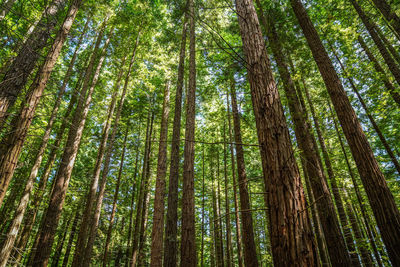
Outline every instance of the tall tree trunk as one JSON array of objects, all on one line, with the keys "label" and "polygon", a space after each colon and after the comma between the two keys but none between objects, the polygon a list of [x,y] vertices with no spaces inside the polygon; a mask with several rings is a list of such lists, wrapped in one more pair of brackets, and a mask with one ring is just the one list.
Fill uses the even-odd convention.
[{"label": "tall tree trunk", "polygon": [[356,180],[347,155],[341,135],[339,131],[339,127],[338,126],[332,110],[331,109],[330,104],[329,107],[331,113],[331,117],[334,123],[335,130],[337,135],[346,164],[350,176],[356,193],[357,199],[361,209],[362,214],[364,218],[367,230],[367,234],[371,244],[378,266],[382,267],[381,257],[380,257],[377,246],[375,242],[373,234],[373,230],[366,209],[364,205],[364,201],[359,188],[357,180]]},{"label": "tall tree trunk", "polygon": [[200,258],[200,266],[204,266],[204,244],[205,220],[205,159],[204,146],[203,144],[202,151],[202,204],[201,231],[201,239]]},{"label": "tall tree trunk", "polygon": [[[215,172],[213,167],[215,163],[210,157],[210,162],[211,166],[210,167],[211,171],[210,176],[211,174],[212,192],[212,197],[213,219],[213,225],[214,233],[213,231],[215,246],[215,252],[217,267],[223,267],[223,250],[221,246],[221,240],[222,238],[220,234],[220,219],[219,217],[220,215],[218,211],[217,196],[215,182]],[[213,155],[210,156],[213,157]]]},{"label": "tall tree trunk", "polygon": [[[384,70],[376,58],[372,53],[365,42],[364,41],[361,36],[358,36],[358,41],[366,54],[368,58],[372,63],[376,71],[379,74],[380,78],[384,84],[385,87],[395,102],[400,106],[400,95],[397,91],[395,87],[392,83],[388,78]],[[338,58],[336,54],[335,52],[335,57]]]},{"label": "tall tree trunk", "polygon": [[[22,104],[19,115],[14,118],[11,124],[12,126],[12,134],[7,136],[1,148],[2,152],[0,160],[0,207],[4,197],[5,193],[12,178],[17,165],[19,156],[26,138],[28,130],[30,126],[37,107],[52,71],[56,63],[62,47],[67,37],[79,8],[81,0],[74,0],[70,7],[66,17],[42,66],[38,71],[37,77],[30,87],[25,100]],[[22,212],[22,217],[24,212],[25,208]],[[0,83],[0,91],[2,85]],[[33,185],[33,180],[32,183],[27,183]],[[29,198],[28,194],[27,201]]]},{"label": "tall tree trunk", "polygon": [[229,267],[234,266],[233,261],[233,252],[232,241],[231,232],[230,209],[228,191],[228,180],[227,159],[227,150],[226,129],[226,123],[224,119],[223,135],[224,149],[224,183],[225,205],[225,214],[226,236],[226,266]]},{"label": "tall tree trunk", "polygon": [[[106,52],[112,33],[110,33],[101,52],[98,49],[102,38],[98,38],[95,48],[95,51],[91,59],[86,72],[83,86],[72,121],[65,147],[56,176],[54,179],[54,188],[51,194],[49,204],[41,223],[39,230],[38,245],[41,249],[36,251],[32,260],[34,265],[43,266],[47,264],[51,251],[52,244],[54,240],[54,236],[62,210],[68,187],[74,165],[78,151],[91,101],[95,86],[99,77],[102,65],[104,61]],[[102,53],[93,76],[91,75],[94,67],[94,60],[99,53]],[[102,37],[106,24],[105,22],[98,37]]]},{"label": "tall tree trunk", "polygon": [[400,19],[399,17],[391,7],[389,3],[385,0],[373,0],[373,1],[375,5],[381,12],[385,18],[392,26],[399,36],[400,36]]},{"label": "tall tree trunk", "polygon": [[219,243],[220,248],[221,262],[221,266],[225,266],[224,253],[223,238],[224,240],[223,232],[223,228],[221,211],[221,207],[222,203],[221,198],[220,178],[220,160],[219,151],[217,148],[217,173],[216,177],[217,181],[217,212],[218,218],[217,216],[218,222],[219,231],[218,233],[219,239],[220,245]]},{"label": "tall tree trunk", "polygon": [[90,222],[90,218],[97,192],[101,169],[104,157],[106,150],[108,139],[113,117],[117,99],[119,89],[123,73],[123,69],[125,62],[125,56],[122,60],[119,73],[114,88],[110,104],[109,105],[107,118],[102,130],[102,134],[100,144],[98,149],[96,162],[94,168],[90,187],[89,188],[86,199],[85,209],[83,213],[82,223],[81,223],[80,227],[73,260],[73,265],[80,265],[83,261],[85,248],[87,240],[88,229]]},{"label": "tall tree trunk", "polygon": [[362,9],[358,2],[358,0],[350,0],[354,8],[358,14],[366,28],[372,38],[378,49],[389,69],[392,74],[399,85],[400,85],[400,68],[392,57],[377,33],[375,29],[373,24],[370,21],[370,19],[365,13]]},{"label": "tall tree trunk", "polygon": [[[58,15],[62,12],[67,1],[65,0],[53,0],[51,4],[47,7],[38,24],[32,33],[20,49],[16,57],[6,71],[0,84],[0,126],[8,116],[8,110],[15,102],[21,90],[23,89],[27,82],[28,78],[35,67],[41,55],[42,50],[46,47],[56,25],[58,20],[57,19]],[[5,175],[1,175],[2,178]]]},{"label": "tall tree trunk", "polygon": [[237,169],[239,189],[240,204],[241,214],[241,220],[243,229],[242,242],[244,246],[244,266],[258,266],[258,263],[254,238],[253,222],[250,203],[245,165],[244,158],[244,153],[242,145],[242,141],[240,125],[240,121],[237,104],[236,97],[235,81],[233,75],[231,78],[231,103],[233,121],[234,135],[236,155],[237,165]]},{"label": "tall tree trunk", "polygon": [[77,207],[77,210],[73,221],[67,246],[66,251],[64,254],[63,263],[62,262],[62,267],[66,267],[68,264],[70,254],[76,231],[79,222],[81,217],[80,216],[80,207]]},{"label": "tall tree trunk", "polygon": [[103,267],[106,267],[108,264],[108,252],[111,239],[113,226],[116,212],[117,204],[121,179],[124,165],[125,154],[126,150],[127,138],[129,130],[129,127],[127,127],[123,143],[122,155],[121,156],[119,168],[115,190],[113,200],[112,210],[111,212],[109,226],[107,232],[106,240],[105,245],[103,257]]},{"label": "tall tree trunk", "polygon": [[[322,165],[319,160],[318,149],[314,144],[315,140],[311,130],[311,126],[307,121],[307,113],[304,107],[302,107],[299,99],[285,59],[283,54],[283,50],[272,18],[268,20],[264,17],[262,8],[258,0],[258,5],[260,9],[260,16],[270,40],[269,44],[272,50],[281,77],[283,81],[283,85],[294,126],[295,134],[302,156],[305,160],[305,166],[316,203],[328,251],[332,265],[337,266],[361,266],[356,253],[352,237],[344,210],[340,195],[338,191],[334,192],[335,199],[343,229],[346,236],[346,244],[341,232],[340,226],[330,192],[327,184]],[[351,253],[352,258],[350,258],[346,245]],[[331,180],[332,184],[336,184],[335,180]],[[334,189],[337,190],[337,184]]]},{"label": "tall tree trunk", "polygon": [[388,187],[384,177],[374,156],[371,148],[347,96],[331,61],[305,9],[300,0],[291,0],[294,11],[309,45],[331,98],[340,121],[345,135],[347,139],[362,180],[378,225],[391,260],[393,265],[400,265],[400,213],[395,203],[393,196]]},{"label": "tall tree trunk", "polygon": [[194,145],[195,135],[195,115],[196,83],[196,62],[195,39],[195,15],[194,0],[188,0],[188,7],[190,26],[190,44],[189,67],[189,84],[186,105],[186,122],[184,156],[182,202],[182,217],[181,236],[180,265],[183,267],[193,267],[197,265],[196,255],[195,232],[195,222],[194,177],[194,163],[195,149]]},{"label": "tall tree trunk", "polygon": [[181,122],[182,100],[182,96],[184,77],[185,54],[186,50],[186,39],[188,15],[187,9],[185,11],[185,15],[183,23],[182,35],[179,59],[177,83],[175,99],[175,104],[173,128],[172,136],[171,149],[170,171],[169,182],[166,220],[164,248],[164,267],[173,267],[177,266],[177,244],[178,246],[177,237],[178,209],[178,195],[179,173],[180,149],[180,136]]},{"label": "tall tree trunk", "polygon": [[72,219],[72,215],[71,217],[69,217],[65,224],[65,225],[62,226],[59,237],[58,238],[57,246],[55,250],[55,252],[52,258],[51,265],[51,267],[57,267],[61,257],[64,244],[68,231],[69,225]]},{"label": "tall tree trunk", "polygon": [[235,213],[236,231],[236,237],[237,251],[238,263],[239,267],[243,267],[243,257],[241,239],[242,241],[241,232],[241,227],[239,211],[239,205],[237,197],[237,186],[236,173],[234,153],[231,122],[231,117],[229,109],[229,93],[227,93],[227,113],[228,127],[230,147],[231,163],[232,180],[233,184],[234,202]]},{"label": "tall tree trunk", "polygon": [[[236,0],[236,7],[242,39],[244,53],[246,57],[246,68],[248,68],[248,78],[250,86],[262,161],[265,186],[268,191],[268,208],[272,253],[275,266],[289,266],[293,265],[304,266],[311,266],[318,265],[317,253],[313,238],[313,234],[307,212],[304,212],[306,208],[306,200],[304,194],[299,172],[294,155],[288,129],[278,91],[273,76],[264,41],[254,5],[251,0]],[[245,255],[245,260],[253,263],[257,257],[249,258]],[[258,266],[256,262],[251,266]]]},{"label": "tall tree trunk", "polygon": [[154,205],[153,220],[152,233],[151,254],[151,258],[150,265],[155,267],[162,266],[163,256],[162,258],[163,241],[164,219],[164,204],[166,183],[165,178],[167,170],[167,146],[168,130],[168,126],[170,94],[170,81],[167,81],[164,93],[164,98],[161,122],[160,133],[160,139],[158,155],[157,175],[155,193]]},{"label": "tall tree trunk", "polygon": [[379,37],[383,42],[385,46],[389,51],[392,56],[396,61],[399,65],[400,63],[400,55],[393,46],[390,42],[386,37],[386,36],[379,27],[372,21],[371,22],[374,26],[375,30],[377,33]]}]

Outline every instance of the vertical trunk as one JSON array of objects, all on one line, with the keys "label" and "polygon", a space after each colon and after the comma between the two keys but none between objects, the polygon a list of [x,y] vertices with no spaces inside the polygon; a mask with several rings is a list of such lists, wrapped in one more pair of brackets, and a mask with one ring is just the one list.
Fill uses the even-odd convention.
[{"label": "vertical trunk", "polygon": [[71,221],[72,217],[68,217],[70,218],[66,221],[66,224],[60,229],[64,229],[61,231],[60,232],[60,236],[58,237],[57,248],[56,246],[55,252],[52,258],[52,260],[51,267],[57,267],[61,257],[64,244],[68,231],[69,225]]},{"label": "vertical trunk", "polygon": [[254,241],[253,222],[250,204],[249,195],[247,185],[247,179],[244,158],[244,153],[242,145],[240,122],[237,104],[236,97],[235,81],[233,75],[231,78],[231,95],[233,123],[234,133],[234,137],[236,148],[237,171],[238,177],[239,189],[240,203],[241,215],[241,219],[243,230],[242,240],[244,247],[244,266],[258,266],[258,262],[257,258],[255,242]]},{"label": "vertical trunk", "polygon": [[373,0],[373,1],[375,5],[381,12],[385,18],[392,26],[397,33],[398,36],[400,36],[400,19],[399,17],[391,7],[389,3],[385,0]]},{"label": "vertical trunk", "polygon": [[359,188],[358,183],[356,180],[351,167],[348,156],[343,143],[336,120],[329,104],[329,108],[331,113],[331,117],[334,123],[335,130],[340,144],[341,148],[348,170],[350,176],[355,190],[358,202],[360,206],[363,217],[364,217],[365,223],[367,230],[367,234],[371,244],[374,254],[375,258],[377,262],[378,266],[382,267],[383,266],[381,260],[374,238],[373,233],[372,227],[365,207],[364,205],[364,201]]},{"label": "vertical trunk", "polygon": [[[95,52],[88,67],[85,77],[82,89],[69,131],[67,140],[57,173],[54,179],[54,188],[51,194],[48,208],[42,220],[39,232],[38,243],[38,247],[43,249],[37,250],[33,258],[33,265],[46,265],[48,261],[51,251],[51,247],[54,240],[54,236],[61,213],[66,195],[73,168],[78,151],[85,124],[95,86],[99,77],[102,65],[104,61],[106,51],[111,37],[111,32],[102,50],[100,59],[93,76],[91,75],[94,64],[94,59],[98,53],[97,51],[102,38],[98,38],[96,45]],[[102,31],[103,33],[105,26],[105,22]],[[104,34],[100,33],[99,37]]]},{"label": "vertical trunk", "polygon": [[195,130],[195,115],[196,81],[196,62],[195,39],[195,17],[194,0],[188,0],[188,7],[190,26],[190,46],[189,69],[189,83],[186,106],[186,121],[185,140],[184,155],[183,178],[182,208],[181,245],[180,262],[182,267],[193,267],[197,265],[196,256],[195,231],[195,219],[194,186],[194,160],[195,152],[194,148]]},{"label": "vertical trunk", "polygon": [[111,158],[114,144],[123,107],[127,92],[129,80],[131,73],[134,61],[135,61],[136,52],[139,42],[140,32],[138,32],[134,47],[125,79],[123,88],[120,99],[118,105],[117,111],[115,115],[114,124],[105,156],[103,166],[102,178],[100,183],[100,187],[99,191],[97,195],[96,204],[93,215],[90,221],[91,223],[88,229],[88,240],[84,251],[84,260],[83,262],[84,266],[89,265],[90,263],[93,246],[95,239],[98,225],[100,217],[101,210],[108,174],[110,167]]},{"label": "vertical trunk", "polygon": [[236,229],[236,237],[237,251],[238,263],[239,267],[243,267],[243,261],[242,248],[241,239],[242,241],[241,232],[241,226],[239,217],[239,206],[237,196],[237,188],[236,173],[235,162],[234,153],[233,142],[231,124],[231,117],[229,109],[229,92],[227,95],[227,116],[228,124],[229,140],[230,144],[231,166],[232,178],[233,186],[235,215]]},{"label": "vertical trunk", "polygon": [[167,81],[164,93],[164,98],[161,122],[160,133],[160,139],[158,155],[157,175],[155,193],[154,206],[153,219],[152,234],[151,253],[151,257],[150,266],[162,266],[163,256],[162,258],[163,238],[164,216],[164,204],[166,183],[165,179],[167,168],[167,149],[168,127],[169,110],[170,94],[170,81]]},{"label": "vertical trunk", "polygon": [[8,116],[7,109],[13,105],[22,89],[23,89],[27,82],[28,78],[35,67],[41,55],[42,50],[46,47],[53,31],[57,23],[57,17],[62,12],[67,1],[65,0],[53,0],[51,4],[46,9],[37,26],[18,52],[18,54],[6,71],[0,84],[0,123],[1,125]]},{"label": "vertical trunk", "polygon": [[115,84],[114,89],[111,100],[108,110],[108,115],[105,123],[102,130],[102,135],[100,143],[98,150],[97,157],[91,182],[88,193],[87,193],[85,209],[83,215],[82,222],[79,231],[78,238],[74,254],[73,265],[78,265],[82,264],[85,247],[87,240],[87,230],[89,226],[90,222],[90,217],[93,207],[95,199],[99,181],[101,169],[102,164],[105,153],[114,112],[121,80],[123,73],[123,67],[125,62],[125,58],[123,58],[121,64],[120,70]]},{"label": "vertical trunk", "polygon": [[103,267],[106,267],[108,264],[108,255],[109,245],[111,240],[114,221],[115,215],[116,214],[117,202],[118,198],[121,179],[124,163],[126,148],[127,139],[129,128],[128,126],[125,133],[122,152],[117,179],[114,195],[113,200],[112,210],[111,212],[109,226],[107,232],[106,240],[105,245],[103,257]]},{"label": "vertical trunk", "polygon": [[202,208],[201,227],[201,239],[200,258],[200,266],[204,266],[204,243],[205,219],[205,164],[204,166],[205,161],[204,157],[205,157],[204,149],[204,145],[203,144],[202,151]]},{"label": "vertical trunk", "polygon": [[358,14],[366,28],[372,38],[378,49],[389,69],[392,74],[399,85],[400,85],[400,68],[392,57],[377,33],[375,29],[373,24],[370,21],[370,19],[365,13],[362,9],[358,2],[358,0],[350,0],[354,8]]},{"label": "vertical trunk", "polygon": [[68,264],[70,254],[76,231],[80,218],[80,207],[77,207],[77,209],[73,222],[67,246],[66,251],[64,254],[63,263],[62,262],[62,267],[66,267]]},{"label": "vertical trunk", "polygon": [[384,177],[374,156],[371,148],[347,96],[331,61],[305,9],[300,0],[291,0],[293,8],[301,27],[310,47],[328,91],[330,95],[345,135],[347,139],[367,194],[384,242],[393,265],[400,265],[400,213],[395,203],[393,196],[388,187]]},{"label": "vertical trunk", "polygon": [[186,50],[186,38],[188,15],[187,9],[185,10],[180,51],[179,59],[177,83],[175,99],[175,104],[173,128],[172,137],[170,170],[168,194],[168,205],[167,209],[165,233],[164,252],[164,267],[173,267],[177,266],[177,228],[178,216],[177,212],[178,208],[178,196],[180,149],[181,112],[182,108],[182,93],[184,78],[185,52]]},{"label": "vertical trunk", "polygon": [[220,178],[220,161],[219,150],[217,147],[217,177],[216,175],[217,181],[217,213],[219,232],[218,230],[219,241],[219,245],[220,249],[219,253],[221,258],[221,266],[225,265],[224,259],[224,255],[223,238],[224,240],[223,232],[223,228],[221,210],[221,202],[222,204],[221,197]]},{"label": "vertical trunk", "polygon": [[[257,129],[263,168],[265,186],[268,191],[268,208],[272,253],[275,266],[289,266],[293,265],[304,266],[313,266],[318,264],[311,226],[307,212],[303,212],[306,208],[306,202],[298,168],[296,162],[279,94],[273,76],[264,41],[254,5],[251,0],[236,0],[236,6],[246,62]],[[255,261],[256,257],[248,258],[245,253],[246,261]],[[253,266],[259,265],[255,262]]]},{"label": "vertical trunk", "polygon": [[[67,37],[79,8],[81,0],[75,0],[72,4],[48,54],[34,81],[30,87],[25,100],[22,104],[19,115],[14,118],[11,124],[13,134],[6,137],[5,141],[1,147],[2,153],[0,161],[0,207],[18,162],[19,155],[21,151],[34,115],[50,75],[56,63],[62,47]],[[0,83],[0,91],[2,85]],[[10,86],[8,89],[12,90]]]},{"label": "vertical trunk", "polygon": [[[212,193],[212,198],[213,220],[213,226],[214,231],[213,233],[214,237],[213,237],[215,248],[215,252],[217,267],[222,267],[223,265],[223,261],[222,259],[223,257],[221,245],[221,239],[220,232],[219,217],[217,203],[217,199],[215,185],[215,177],[214,179],[215,174],[212,166],[210,166],[211,171]],[[214,162],[211,159],[210,162],[213,166]]]},{"label": "vertical trunk", "polygon": [[231,232],[230,209],[228,193],[228,180],[227,159],[227,150],[226,129],[226,123],[224,119],[223,135],[224,149],[224,180],[225,208],[225,213],[226,235],[226,266],[229,267],[234,266],[233,261],[232,241]]},{"label": "vertical trunk", "polygon": [[380,76],[380,78],[384,84],[385,87],[395,102],[400,106],[400,95],[397,91],[395,87],[392,83],[388,78],[384,70],[376,58],[372,53],[365,42],[364,41],[361,36],[358,36],[358,41],[366,54],[368,58],[372,63],[376,71]]},{"label": "vertical trunk", "polygon": [[[264,18],[262,8],[258,1],[259,8],[261,8],[260,17],[268,34],[270,41],[269,43],[276,61],[280,75],[283,81],[283,86],[288,102],[289,108],[294,125],[295,134],[302,156],[305,160],[305,166],[313,193],[316,200],[319,218],[322,226],[328,251],[332,265],[337,266],[361,266],[356,253],[350,230],[347,227],[348,223],[339,192],[337,190],[337,184],[334,188],[334,195],[343,229],[346,235],[346,243],[342,235],[335,209],[322,167],[320,163],[317,148],[314,144],[315,142],[310,126],[307,122],[307,112],[301,105],[300,101],[296,93],[295,87],[282,51],[282,47],[272,18],[268,21]],[[331,180],[332,184],[336,184],[333,176],[330,176]],[[351,254],[351,260],[346,248],[346,244]]]}]

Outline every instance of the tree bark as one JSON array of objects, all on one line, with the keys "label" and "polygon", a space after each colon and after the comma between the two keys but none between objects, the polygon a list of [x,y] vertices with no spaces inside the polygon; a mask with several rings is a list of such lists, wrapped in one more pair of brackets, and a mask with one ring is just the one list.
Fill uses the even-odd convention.
[{"label": "tree bark", "polygon": [[226,236],[226,266],[229,267],[234,266],[233,259],[233,252],[232,241],[231,232],[230,209],[228,191],[228,180],[227,159],[226,128],[226,122],[224,121],[223,133],[224,151],[224,183],[225,205],[225,214]]},{"label": "tree bark", "polygon": [[204,146],[203,144],[202,151],[202,204],[201,231],[201,239],[200,258],[200,266],[204,266],[204,243],[205,225],[205,159]]},{"label": "tree bark", "polygon": [[188,7],[190,26],[190,44],[189,67],[189,84],[186,105],[186,122],[184,156],[182,202],[182,217],[181,236],[180,265],[183,267],[194,267],[197,265],[196,254],[195,231],[194,183],[194,163],[195,149],[194,145],[195,133],[195,117],[196,83],[196,62],[195,39],[195,17],[194,0],[188,0]]},{"label": "tree bark", "polygon": [[[97,67],[92,78],[92,73],[95,59],[99,49],[98,49],[102,38],[98,38],[98,42],[95,47],[95,52],[92,57],[85,75],[84,83],[82,89],[69,131],[67,140],[57,173],[54,179],[54,188],[51,194],[49,204],[41,223],[38,240],[38,245],[41,249],[37,250],[33,258],[33,265],[42,266],[46,266],[51,252],[51,247],[54,240],[54,236],[62,210],[68,187],[74,165],[78,151],[86,120],[95,86],[99,77],[102,65],[104,61],[106,52],[112,33],[110,33],[101,52],[101,57],[98,62]],[[99,37],[102,37],[106,24],[105,22]]]},{"label": "tree bark", "polygon": [[80,213],[80,207],[77,207],[77,209],[73,222],[67,246],[66,251],[64,254],[63,263],[62,262],[62,267],[66,267],[68,264],[70,254],[76,231],[79,222],[81,218]]},{"label": "tree bark", "polygon": [[62,251],[69,227],[68,227],[72,219],[72,217],[69,217],[65,225],[62,226],[59,237],[58,238],[57,247],[56,247],[54,255],[52,256],[51,267],[57,267],[61,257],[62,253]]},{"label": "tree bark", "polygon": [[[278,91],[274,80],[264,41],[254,5],[251,0],[236,0],[236,7],[243,44],[243,48],[246,59],[245,63],[247,68],[258,135],[265,184],[268,191],[268,208],[272,253],[275,266],[313,266],[318,265],[317,255],[308,213],[304,212],[306,208],[306,202],[298,168],[296,163],[284,114]],[[245,252],[245,261],[256,261],[247,257]],[[249,266],[259,266],[256,262],[254,264]]]},{"label": "tree bark", "polygon": [[177,266],[177,228],[178,216],[177,212],[178,208],[178,195],[179,173],[180,149],[181,114],[182,108],[182,93],[184,78],[185,52],[186,52],[186,39],[188,15],[187,9],[185,10],[180,51],[179,59],[177,83],[175,99],[175,104],[173,128],[172,136],[171,149],[170,172],[169,181],[166,222],[164,248],[164,267],[173,267]]},{"label": "tree bark", "polygon": [[57,17],[62,12],[67,1],[65,0],[53,0],[51,4],[47,7],[38,24],[32,33],[20,49],[16,57],[6,71],[0,84],[0,126],[8,116],[8,110],[15,102],[21,90],[23,89],[27,82],[28,78],[35,67],[41,55],[42,50],[47,46],[50,37],[57,23]]},{"label": "tree bark", "polygon": [[391,7],[389,3],[385,0],[373,0],[373,1],[375,5],[381,12],[385,18],[392,26],[397,33],[398,36],[400,36],[400,19],[395,12]]},{"label": "tree bark", "polygon": [[165,178],[167,170],[167,149],[168,127],[169,110],[170,94],[170,81],[167,81],[164,93],[164,98],[161,122],[160,133],[160,139],[158,155],[157,175],[155,193],[154,205],[153,220],[152,233],[151,254],[151,258],[150,265],[155,267],[162,266],[162,262],[163,258],[162,256],[163,240],[164,218],[164,204],[166,183]]},{"label": "tree bark", "polygon": [[[65,19],[45,60],[42,67],[38,71],[37,77],[31,86],[24,102],[22,103],[19,115],[14,118],[11,124],[12,126],[11,134],[6,137],[1,149],[2,152],[0,160],[0,206],[1,206],[5,193],[12,178],[17,165],[19,156],[26,138],[28,130],[32,122],[35,112],[52,71],[56,63],[62,47],[68,35],[80,6],[82,0],[74,0]],[[22,212],[22,217],[24,212],[25,208]],[[0,91],[2,85],[0,83]],[[8,90],[12,90],[10,86]],[[27,198],[29,200],[29,194]]]},{"label": "tree bark", "polygon": [[292,6],[315,59],[342,126],[345,135],[347,139],[367,194],[379,228],[391,260],[393,265],[400,265],[400,214],[389,188],[374,156],[371,148],[347,96],[331,61],[305,9],[300,0],[291,0]]},{"label": "tree bark", "polygon": [[215,252],[217,267],[223,267],[223,249],[221,245],[222,243],[222,238],[220,234],[221,233],[220,228],[220,216],[217,201],[217,195],[215,187],[215,171],[213,167],[215,163],[212,159],[214,155],[211,155],[210,162],[211,166],[210,164],[211,174],[210,172],[212,187],[212,196],[213,218],[213,226],[214,232],[213,231],[215,247]]}]

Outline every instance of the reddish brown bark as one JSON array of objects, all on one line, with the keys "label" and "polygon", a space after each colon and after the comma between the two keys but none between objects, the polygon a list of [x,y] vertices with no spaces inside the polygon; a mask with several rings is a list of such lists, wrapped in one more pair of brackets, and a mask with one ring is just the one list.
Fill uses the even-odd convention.
[{"label": "reddish brown bark", "polygon": [[362,181],[373,211],[384,242],[386,246],[390,259],[394,265],[400,265],[400,213],[395,203],[393,196],[388,187],[384,177],[374,156],[371,148],[337,74],[331,61],[305,9],[300,0],[291,0],[292,6],[301,27],[309,45],[336,111],[356,164]]},{"label": "reddish brown bark", "polygon": [[[284,114],[278,91],[275,83],[256,12],[251,0],[236,0],[236,7],[243,44],[243,49],[246,56],[246,67],[250,86],[258,136],[265,184],[268,191],[268,209],[271,246],[273,258],[275,266],[311,266],[318,265],[317,254],[313,239],[313,234],[307,212],[304,212],[306,208],[306,202],[298,168],[296,163]],[[251,261],[255,259],[244,259]]]}]

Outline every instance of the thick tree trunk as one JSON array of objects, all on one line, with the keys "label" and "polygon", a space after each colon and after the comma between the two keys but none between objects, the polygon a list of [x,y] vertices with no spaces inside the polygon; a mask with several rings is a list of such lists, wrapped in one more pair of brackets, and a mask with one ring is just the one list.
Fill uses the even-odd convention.
[{"label": "thick tree trunk", "polygon": [[164,98],[161,122],[160,133],[160,139],[158,155],[157,175],[155,193],[154,205],[153,220],[152,233],[151,254],[151,258],[150,265],[155,267],[162,266],[163,256],[162,258],[163,241],[164,219],[164,204],[166,184],[165,178],[167,170],[167,149],[168,127],[169,110],[170,94],[170,81],[167,81],[164,93]]},{"label": "thick tree trunk", "polygon": [[239,205],[237,197],[237,186],[236,173],[233,142],[232,134],[231,119],[229,108],[229,92],[227,95],[227,118],[228,122],[229,140],[230,144],[231,166],[232,178],[233,186],[235,215],[236,229],[236,239],[237,251],[238,263],[239,267],[243,267],[243,256],[241,240],[242,240],[241,233],[241,227],[239,211]]},{"label": "thick tree trunk", "polygon": [[106,240],[104,249],[103,258],[103,267],[109,266],[108,265],[108,257],[109,259],[108,252],[112,235],[112,231],[116,212],[118,196],[119,195],[119,191],[124,163],[125,156],[126,150],[127,138],[129,130],[129,127],[127,127],[125,134],[120,162],[119,168],[115,190],[114,194],[113,201],[112,209],[110,217],[109,226],[107,232]]},{"label": "thick tree trunk", "polygon": [[294,11],[309,45],[331,98],[340,121],[345,135],[347,139],[367,194],[385,245],[389,254],[390,259],[394,265],[400,265],[400,213],[395,203],[393,196],[388,187],[384,177],[374,156],[371,148],[354,111],[339,79],[332,63],[305,9],[300,0],[291,0]]},{"label": "thick tree trunk", "polygon": [[42,50],[46,47],[51,34],[57,23],[57,17],[62,12],[67,1],[65,0],[53,0],[51,4],[47,7],[38,24],[30,36],[22,46],[16,57],[6,71],[0,84],[0,126],[8,116],[7,112],[9,107],[13,106],[21,90],[23,89],[27,82],[28,78],[35,67],[41,55]]},{"label": "thick tree trunk", "polygon": [[400,19],[392,8],[391,9],[390,3],[389,3],[385,0],[373,0],[373,1],[375,5],[381,12],[385,18],[392,26],[397,33],[398,36],[400,36]]},{"label": "thick tree trunk", "polygon": [[189,68],[189,84],[186,105],[186,122],[184,155],[183,178],[182,203],[182,219],[181,234],[180,265],[183,267],[195,267],[197,264],[196,255],[195,232],[195,214],[194,191],[194,163],[195,149],[194,145],[195,135],[195,110],[196,88],[196,62],[195,39],[195,17],[194,0],[188,0],[188,7],[190,26],[190,45]]},{"label": "thick tree trunk", "polygon": [[[395,102],[400,106],[400,94],[392,83],[388,78],[384,70],[376,58],[372,53],[365,42],[364,41],[361,36],[358,36],[358,41],[366,54],[368,58],[372,63],[376,71],[379,74],[380,78],[384,84],[385,87]],[[336,52],[335,55],[337,59],[338,57],[336,56]]]},{"label": "thick tree trunk", "polygon": [[67,246],[66,251],[64,254],[63,263],[62,262],[62,267],[66,267],[68,264],[70,254],[76,231],[79,222],[81,218],[80,215],[80,207],[77,207],[77,209],[73,222]]},{"label": "thick tree trunk", "polygon": [[375,29],[373,24],[370,21],[370,19],[365,13],[362,9],[358,2],[358,0],[350,0],[354,8],[357,12],[362,21],[377,47],[384,60],[388,67],[390,71],[399,85],[400,85],[400,68],[399,66],[392,57],[377,33]]},{"label": "thick tree trunk", "polygon": [[164,250],[164,267],[173,267],[177,266],[177,248],[178,242],[177,243],[178,204],[179,165],[180,157],[180,137],[181,121],[182,99],[182,93],[184,77],[185,54],[186,48],[186,38],[188,15],[187,9],[183,23],[182,35],[179,59],[177,83],[175,99],[175,104],[173,128],[172,136],[170,170],[168,194],[168,205],[167,209],[165,233]]},{"label": "thick tree trunk", "polygon": [[[0,160],[0,207],[4,197],[5,193],[12,178],[17,165],[20,152],[24,143],[35,112],[52,71],[56,63],[62,47],[68,35],[82,0],[75,0],[72,4],[64,21],[44,62],[42,67],[38,71],[37,77],[30,87],[25,100],[22,104],[19,115],[14,118],[11,124],[12,126],[11,134],[2,143],[1,150],[2,152]],[[0,83],[0,91],[1,89],[2,83]],[[27,198],[29,200],[29,194]],[[22,212],[23,215],[25,209]]]},{"label": "thick tree trunk", "polygon": [[[316,203],[328,251],[332,265],[337,266],[361,266],[356,253],[352,237],[344,210],[340,194],[339,194],[334,176],[330,176],[332,184],[334,187],[334,193],[339,215],[346,238],[346,244],[342,235],[335,209],[319,157],[317,147],[314,146],[315,140],[311,130],[311,126],[307,122],[307,113],[304,107],[301,106],[300,100],[296,94],[296,90],[283,54],[282,47],[272,19],[268,21],[264,18],[261,6],[258,0],[259,8],[261,9],[260,16],[270,40],[269,44],[272,50],[281,77],[283,81],[283,85],[292,119],[294,124],[295,135],[302,155],[305,161],[305,166]],[[352,254],[350,258],[346,245]]]},{"label": "thick tree trunk", "polygon": [[[304,194],[299,172],[294,155],[291,142],[278,91],[272,75],[272,72],[264,41],[254,5],[251,0],[236,0],[236,5],[243,44],[243,49],[246,56],[246,68],[248,68],[248,77],[250,84],[253,106],[255,116],[263,168],[264,180],[268,193],[267,197],[269,206],[268,207],[272,253],[275,266],[313,266],[318,265],[317,253],[313,238],[313,234],[307,212],[304,212],[306,208],[306,200]],[[245,252],[245,261],[254,262],[254,257],[249,259]],[[256,262],[251,266],[258,266]]]},{"label": "thick tree trunk", "polygon": [[125,62],[125,56],[122,60],[119,73],[115,84],[114,89],[111,100],[108,110],[108,115],[105,123],[102,130],[102,135],[100,143],[98,150],[97,157],[91,182],[87,195],[85,209],[83,213],[82,223],[81,223],[79,231],[78,238],[74,254],[73,265],[78,265],[82,264],[85,247],[87,240],[88,229],[90,222],[90,218],[93,207],[95,200],[100,176],[101,168],[106,150],[109,134],[113,117],[117,99],[119,88],[120,90],[120,84],[123,73],[123,69]]},{"label": "thick tree trunk", "polygon": [[240,121],[237,104],[236,97],[235,81],[233,75],[231,78],[231,102],[233,122],[235,146],[236,153],[237,167],[238,180],[239,186],[239,191],[241,215],[241,219],[243,231],[242,236],[242,240],[244,252],[244,266],[258,266],[258,263],[254,238],[253,222],[251,210],[250,203],[245,165],[244,158],[244,153],[242,145],[242,139],[241,134]]},{"label": "thick tree trunk", "polygon": [[[34,265],[41,266],[47,265],[51,250],[52,244],[54,240],[54,236],[62,210],[73,168],[78,151],[86,120],[95,86],[99,77],[102,65],[104,61],[106,52],[112,33],[110,33],[101,52],[101,57],[98,62],[94,75],[91,75],[94,67],[94,60],[99,52],[98,49],[102,38],[98,38],[94,52],[85,75],[84,83],[72,121],[65,147],[56,176],[54,179],[54,188],[51,194],[48,208],[42,220],[39,232],[38,245],[41,249],[37,250],[32,260]],[[105,23],[98,37],[102,37],[106,23]]]}]

